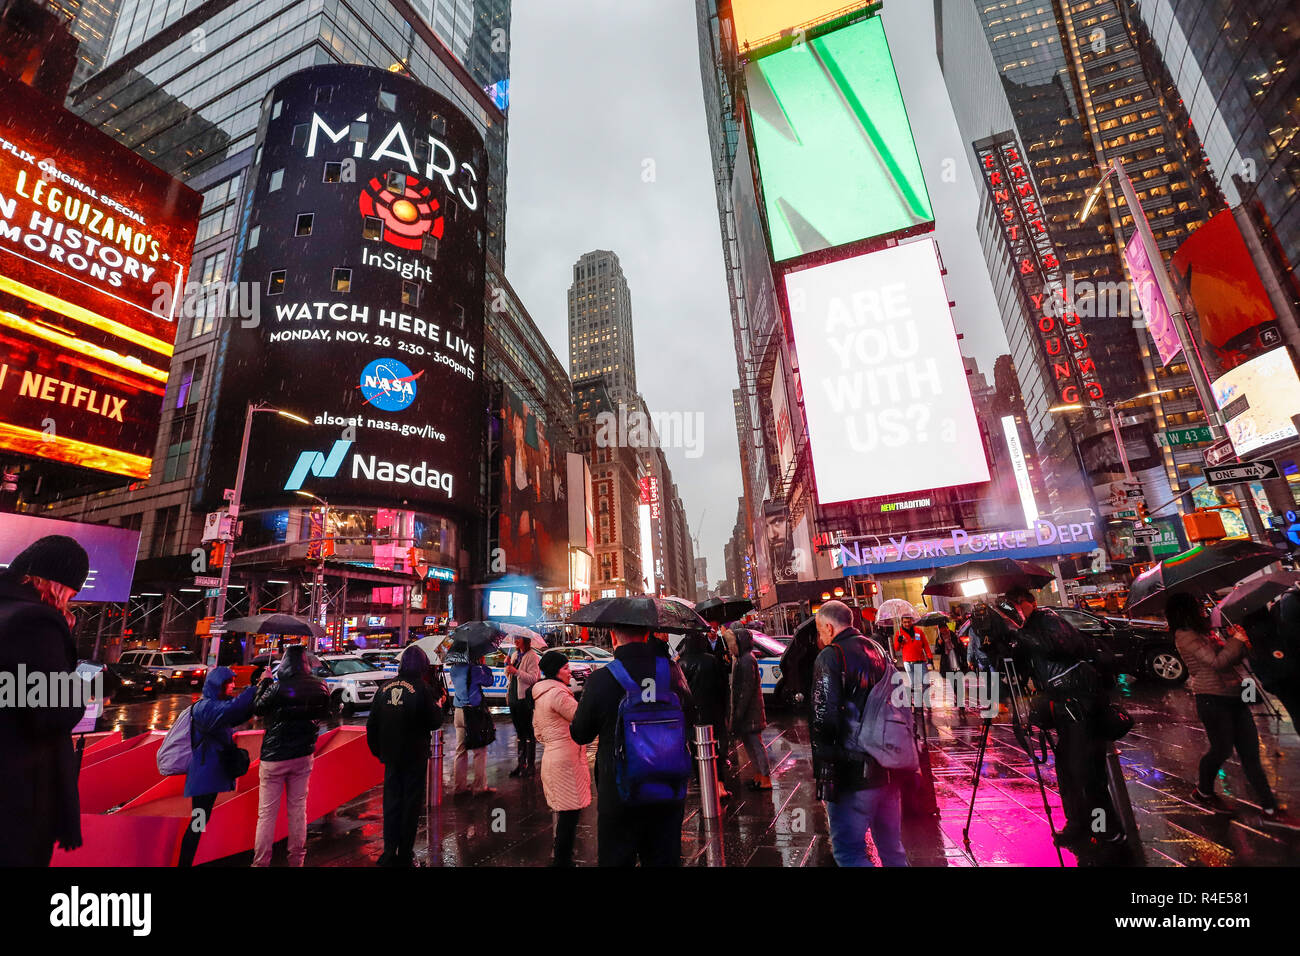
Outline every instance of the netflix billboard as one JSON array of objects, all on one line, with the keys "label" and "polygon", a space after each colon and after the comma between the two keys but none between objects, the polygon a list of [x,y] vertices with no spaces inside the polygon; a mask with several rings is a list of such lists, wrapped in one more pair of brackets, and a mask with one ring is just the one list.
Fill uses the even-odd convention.
[{"label": "netflix billboard", "polygon": [[0,75],[0,449],[139,479],[148,478],[175,336],[175,317],[189,264],[201,202],[200,195],[24,84]]}]

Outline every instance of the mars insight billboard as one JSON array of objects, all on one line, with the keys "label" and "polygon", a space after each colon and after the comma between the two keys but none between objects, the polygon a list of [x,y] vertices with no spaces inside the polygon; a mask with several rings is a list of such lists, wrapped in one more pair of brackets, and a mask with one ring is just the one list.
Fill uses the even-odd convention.
[{"label": "mars insight billboard", "polygon": [[176,331],[177,289],[184,288],[201,202],[201,196],[31,88],[0,74],[0,449],[133,478],[148,478]]},{"label": "mars insight billboard", "polygon": [[252,505],[292,499],[300,489],[333,501],[474,509],[477,505],[485,419],[482,385],[486,152],[477,128],[448,101],[408,78],[368,67],[331,65],[298,72],[278,84],[266,98],[259,136],[260,156],[250,178],[238,274],[241,282],[256,283],[260,317],[255,325],[235,318],[228,328],[218,413],[231,421],[214,429],[206,498],[215,503],[232,484],[245,402],[264,401],[309,419],[307,427],[272,415],[256,415],[243,496]]}]

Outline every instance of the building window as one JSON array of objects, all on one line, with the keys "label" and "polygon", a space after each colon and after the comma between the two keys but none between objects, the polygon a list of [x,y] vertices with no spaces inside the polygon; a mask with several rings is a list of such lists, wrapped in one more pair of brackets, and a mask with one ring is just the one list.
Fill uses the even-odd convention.
[{"label": "building window", "polygon": [[180,506],[175,506],[156,512],[150,548],[150,555],[155,557],[169,555],[172,546],[171,542],[178,529],[180,518]]},{"label": "building window", "polygon": [[427,258],[435,260],[438,258],[439,242],[437,238],[427,235],[423,238],[421,253]]},{"label": "building window", "polygon": [[260,226],[254,226],[250,231],[248,243],[248,249],[253,249],[257,247],[260,236]]},{"label": "building window", "polygon": [[368,123],[361,121],[353,121],[350,125],[350,140],[353,142],[365,142],[368,137]]},{"label": "building window", "polygon": [[268,285],[268,295],[275,295],[283,293],[286,280],[286,270],[275,270],[270,273]]},{"label": "building window", "polygon": [[332,99],[332,86],[323,86],[316,89],[315,102],[318,104],[330,103]]},{"label": "building window", "polygon": [[386,175],[386,186],[389,191],[399,195],[404,192],[406,185],[406,174],[399,171],[389,171]]},{"label": "building window", "polygon": [[402,296],[401,301],[404,306],[417,307],[419,303],[419,299],[420,287],[418,283],[409,281],[403,281],[402,286]]},{"label": "building window", "polygon": [[271,115],[271,119],[277,119],[281,115],[283,104],[282,100],[277,100],[272,104]]},{"label": "building window", "polygon": [[303,237],[311,235],[313,226],[314,214],[310,213],[303,213],[298,215],[296,223],[295,234],[296,237]]},{"label": "building window", "polygon": [[284,172],[283,167],[272,172],[269,179],[268,192],[274,192],[279,190],[283,184]]},{"label": "building window", "polygon": [[324,166],[323,183],[337,183],[341,181],[342,162],[326,162]]},{"label": "building window", "polygon": [[351,275],[351,270],[347,268],[335,268],[332,270],[331,289],[333,291],[346,293],[350,291]]},{"label": "building window", "polygon": [[296,147],[306,143],[311,125],[304,123],[294,125],[291,137],[291,145]]},{"label": "building window", "polygon": [[201,384],[205,369],[206,356],[200,355],[195,358],[186,361],[183,366],[177,391],[174,409],[180,409],[191,408],[197,404],[201,391]]},{"label": "building window", "polygon": [[378,96],[378,104],[381,109],[391,112],[395,112],[397,108],[397,101],[396,94],[392,92],[381,90]]},{"label": "building window", "polygon": [[377,217],[365,216],[363,223],[363,238],[369,240],[378,241],[382,239],[383,235],[383,221]]}]

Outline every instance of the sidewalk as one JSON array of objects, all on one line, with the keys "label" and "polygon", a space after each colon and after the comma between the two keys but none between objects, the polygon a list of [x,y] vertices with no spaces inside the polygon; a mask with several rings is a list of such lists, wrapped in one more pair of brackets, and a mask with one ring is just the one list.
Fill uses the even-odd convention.
[{"label": "sidewalk", "polygon": [[[1300,862],[1300,834],[1262,828],[1249,805],[1233,821],[1207,813],[1188,800],[1206,739],[1186,690],[1141,683],[1122,685],[1125,701],[1138,726],[1118,745],[1148,866],[1295,865]],[[994,723],[967,846],[962,841],[981,726],[978,718],[945,710],[933,713],[929,734],[939,817],[905,820],[904,836],[914,866],[1059,866],[1032,765],[1006,723]],[[697,792],[691,787],[683,835],[683,863],[698,866],[833,866],[824,809],[814,796],[807,727],[791,714],[774,713],[763,736],[772,766],[773,791],[758,794],[737,786],[719,826],[710,826],[701,818]],[[446,787],[444,804],[422,822],[416,846],[417,859],[425,866],[544,866],[551,857],[551,819],[538,778],[520,780],[507,777],[515,762],[514,732],[507,719],[498,718],[498,740],[489,748],[488,777],[498,794],[453,802]],[[382,794],[377,788],[309,828],[308,865],[349,866],[374,864],[382,851]],[[1300,811],[1300,740],[1290,722],[1258,719],[1265,763],[1281,802]],[[595,805],[583,812],[574,856],[580,865],[596,864]],[[1229,801],[1246,801],[1250,795],[1234,759],[1220,782]],[[1064,824],[1052,766],[1042,768],[1054,825]],[[450,779],[454,732],[447,727],[444,775]],[[741,780],[748,779],[749,765],[741,753]],[[1066,866],[1079,865],[1072,853],[1063,852]],[[284,847],[277,846],[275,864],[283,864]]]}]

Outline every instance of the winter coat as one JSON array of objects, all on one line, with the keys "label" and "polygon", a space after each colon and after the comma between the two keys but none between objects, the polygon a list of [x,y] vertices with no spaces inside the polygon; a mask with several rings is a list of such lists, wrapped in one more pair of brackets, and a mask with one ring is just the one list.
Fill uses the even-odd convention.
[{"label": "winter coat", "polygon": [[233,728],[249,720],[253,713],[256,688],[249,686],[235,698],[223,700],[221,694],[224,684],[233,679],[234,673],[229,667],[219,666],[209,672],[204,684],[201,699],[191,708],[191,725],[195,746],[186,778],[184,796],[191,797],[233,791],[237,781],[226,773],[221,760],[221,752],[234,746]]},{"label": "winter coat", "polygon": [[366,726],[368,746],[374,756],[387,766],[407,766],[426,761],[430,755],[431,733],[441,727],[444,716],[436,701],[435,691],[425,680],[412,674],[399,674],[398,677],[381,685],[373,700]]},{"label": "winter coat", "polygon": [[486,665],[476,664],[454,664],[449,667],[455,707],[462,708],[479,706],[483,701],[483,689],[493,686],[493,676],[491,671]]},{"label": "winter coat", "polygon": [[927,640],[919,628],[913,626],[911,631],[900,629],[895,638],[895,649],[900,652],[902,661],[908,663],[929,662],[931,658],[930,648]]},{"label": "winter coat", "polygon": [[274,679],[267,678],[260,683],[254,700],[254,713],[263,718],[265,729],[260,759],[269,762],[285,761],[303,757],[314,753],[318,730],[317,722],[329,715],[330,695],[326,683],[310,673],[305,661],[305,648],[300,645],[290,647]]},{"label": "winter coat", "polygon": [[844,750],[842,745],[849,733],[845,697],[859,689],[873,687],[878,680],[893,678],[894,666],[874,643],[866,639],[855,628],[848,628],[836,635],[831,644],[821,650],[815,661],[812,694],[811,736],[815,775],[820,780],[826,771],[832,777],[837,793],[860,790],[883,782],[872,760]]},{"label": "winter coat", "polygon": [[723,726],[727,716],[728,701],[727,692],[727,675],[715,654],[707,651],[702,653],[687,652],[681,656],[679,663],[695,701],[698,723],[718,727]]},{"label": "winter coat", "polygon": [[11,694],[23,694],[27,688],[18,683],[20,664],[28,678],[37,673],[46,675],[46,687],[69,686],[68,679],[54,676],[76,671],[76,652],[68,622],[58,610],[41,601],[35,588],[12,576],[0,575],[0,822],[0,866],[47,866],[56,842],[71,850],[81,844],[77,756],[70,733],[84,715],[85,705],[70,699],[64,707],[55,706],[19,707],[4,699]]},{"label": "winter coat", "polygon": [[1187,628],[1175,631],[1175,641],[1178,652],[1186,664],[1188,672],[1187,687],[1192,693],[1241,698],[1244,675],[1239,663],[1246,654],[1246,643],[1233,638],[1223,642],[1211,634],[1203,634]]},{"label": "winter coat", "polygon": [[[623,809],[615,779],[615,745],[619,708],[625,696],[623,688],[615,676],[605,666],[591,674],[587,681],[570,729],[572,739],[583,746],[599,737],[596,764],[596,781],[599,813],[617,813]],[[615,659],[623,663],[633,681],[638,683],[654,676],[658,654],[647,642],[633,642],[618,647],[614,652]],[[670,669],[673,691],[677,695],[688,725],[696,722],[695,708],[690,690],[679,666],[674,662]]]},{"label": "winter coat", "polygon": [[568,686],[557,680],[544,679],[533,685],[532,694],[534,705],[533,729],[542,746],[541,775],[545,798],[551,809],[557,811],[579,810],[591,804],[590,770],[587,759],[587,748],[571,739],[570,729],[578,704]]},{"label": "winter coat", "polygon": [[949,629],[940,628],[934,646],[934,654],[938,657],[940,674],[945,674],[963,672],[968,669],[966,658],[966,649],[957,635]]},{"label": "winter coat", "polygon": [[765,728],[766,724],[759,665],[753,651],[753,641],[751,635],[737,631],[737,658],[733,666],[731,677],[730,726],[732,733],[737,735],[760,732]]},{"label": "winter coat", "polygon": [[536,651],[530,648],[521,655],[513,654],[516,673],[509,679],[507,701],[510,706],[514,707],[521,703],[527,704],[530,689],[541,679],[540,658]]}]

